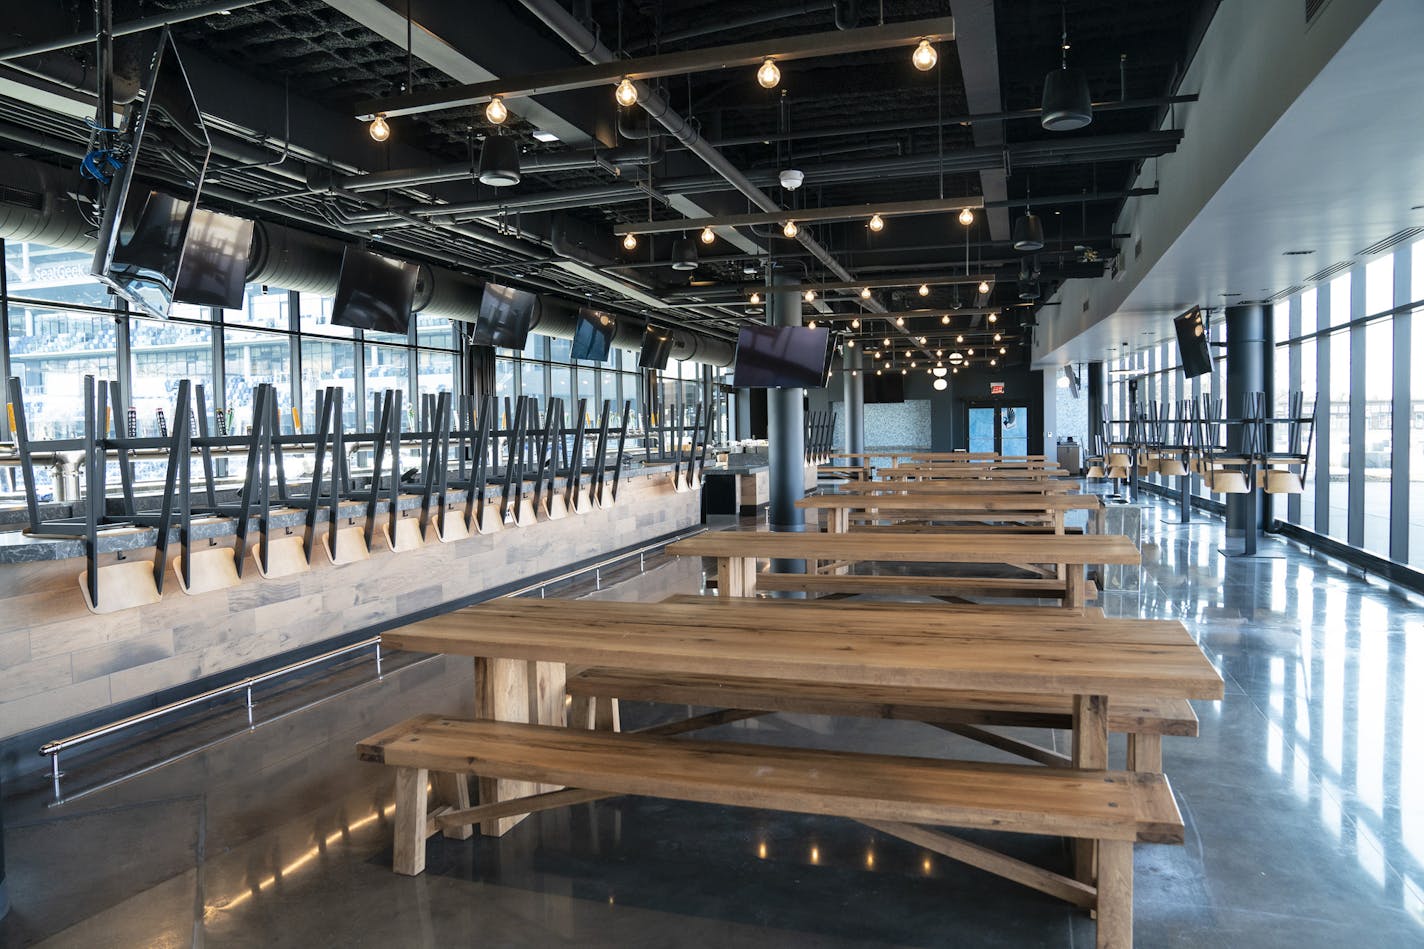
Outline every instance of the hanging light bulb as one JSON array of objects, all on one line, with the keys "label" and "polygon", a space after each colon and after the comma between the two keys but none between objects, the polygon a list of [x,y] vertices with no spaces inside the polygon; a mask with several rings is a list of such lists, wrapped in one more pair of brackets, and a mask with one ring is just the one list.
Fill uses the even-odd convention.
[{"label": "hanging light bulb", "polygon": [[638,104],[638,92],[636,87],[630,79],[624,77],[615,88],[615,98],[618,104],[625,108],[630,108]]},{"label": "hanging light bulb", "polygon": [[1007,351],[1006,348],[1001,346],[999,350],[1000,355],[1001,354],[1006,354]]},{"label": "hanging light bulb", "polygon": [[703,244],[709,245],[715,242],[716,234],[710,226],[707,226],[701,231],[700,238]]},{"label": "hanging light bulb", "polygon": [[878,369],[876,371],[876,375],[878,376],[882,375],[882,370]]},{"label": "hanging light bulb", "polygon": [[764,88],[769,89],[775,88],[779,83],[781,76],[779,68],[771,57],[767,57],[756,72],[757,82]]},{"label": "hanging light bulb", "polygon": [[807,289],[804,293],[804,298],[807,303],[815,302],[816,294],[813,289]]},{"label": "hanging light bulb", "polygon": [[958,220],[960,224],[966,227],[971,226],[976,218],[973,211],[970,207],[965,207],[958,213]]},{"label": "hanging light bulb", "polygon": [[953,374],[957,374],[958,370],[959,371],[958,367],[953,367],[951,371],[952,371]]},{"label": "hanging light bulb", "polygon": [[912,63],[917,70],[924,72],[933,69],[937,62],[937,51],[928,39],[922,39],[915,49],[912,54]]},{"label": "hanging light bulb", "polygon": [[886,369],[890,369],[891,367],[891,363],[890,361],[886,361],[884,365],[885,370]]},{"label": "hanging light bulb", "polygon": [[943,353],[942,349],[937,349],[936,352],[936,356],[938,357],[942,357]]},{"label": "hanging light bulb", "polygon": [[638,242],[636,235],[630,232],[631,233],[626,234],[622,242],[623,249],[630,251],[636,249]]},{"label": "hanging light bulb", "polygon": [[888,348],[891,344],[890,340],[887,336],[887,338],[883,339],[882,343],[884,347]]},{"label": "hanging light bulb", "polygon": [[974,349],[972,348],[968,348],[967,351],[967,355],[971,357],[974,355]]},{"label": "hanging light bulb", "polygon": [[761,302],[761,298],[759,292],[753,292],[750,297],[750,301],[749,302],[753,305],[759,305]]},{"label": "hanging light bulb", "polygon": [[852,339],[847,339],[846,344],[847,348],[854,348],[856,342]]},{"label": "hanging light bulb", "polygon": [[990,284],[986,281],[981,281],[978,286],[978,293],[982,295],[987,295],[990,291]]},{"label": "hanging light bulb", "polygon": [[927,284],[921,284],[918,290],[919,295],[922,297],[927,297],[930,292],[929,288]]},{"label": "hanging light bulb", "polygon": [[996,312],[991,312],[988,316],[988,322],[992,324],[997,322],[998,316]]},{"label": "hanging light bulb", "polygon": [[996,366],[997,364],[997,360],[993,358],[991,358],[990,363],[991,366]]},{"label": "hanging light bulb", "polygon": [[859,329],[861,324],[859,318],[852,320],[850,325],[854,329]]},{"label": "hanging light bulb", "polygon": [[944,325],[949,325],[950,321],[950,317],[947,313],[941,316],[941,323]]},{"label": "hanging light bulb", "polygon": [[885,225],[883,218],[877,212],[869,219],[868,226],[870,230],[877,233],[883,230]]},{"label": "hanging light bulb", "polygon": [[905,324],[905,320],[904,317],[897,317],[895,322],[897,327],[903,328]]},{"label": "hanging light bulb", "polygon": [[919,342],[922,346],[927,344],[927,338],[923,336],[919,337]]},{"label": "hanging light bulb", "polygon": [[384,113],[378,113],[369,125],[368,132],[371,138],[377,142],[384,142],[389,139],[391,132],[388,122]]},{"label": "hanging light bulb", "polygon": [[816,329],[816,320],[810,320],[807,324],[807,328]]},{"label": "hanging light bulb", "polygon": [[956,343],[964,343],[964,338],[962,334],[956,336]]},{"label": "hanging light bulb", "polygon": [[908,369],[904,368],[902,368],[901,373],[902,371],[902,376],[907,375],[908,375]]},{"label": "hanging light bulb", "polygon": [[795,238],[800,231],[794,221],[787,221],[783,228],[783,236],[789,239]]},{"label": "hanging light bulb", "polygon": [[494,96],[487,105],[484,113],[486,118],[491,124],[498,125],[502,124],[507,120],[509,113],[507,108],[499,96]]},{"label": "hanging light bulb", "polygon": [[863,299],[871,299],[871,292],[870,288],[866,287],[860,291],[860,297]]}]

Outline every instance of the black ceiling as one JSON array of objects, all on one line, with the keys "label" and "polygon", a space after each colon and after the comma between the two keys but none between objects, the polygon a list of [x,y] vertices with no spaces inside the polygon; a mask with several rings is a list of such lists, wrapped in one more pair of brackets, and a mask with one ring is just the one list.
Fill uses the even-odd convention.
[{"label": "black ceiling", "polygon": [[[903,48],[784,63],[779,88],[762,90],[750,69],[669,78],[660,83],[667,99],[734,163],[787,208],[981,195],[981,169],[1008,168],[1008,199],[1117,193],[1128,187],[1144,155],[1169,150],[1171,142],[1143,141],[1167,113],[1162,107],[1099,111],[1089,128],[1069,133],[1046,133],[1033,118],[1002,121],[1003,143],[977,152],[969,125],[936,123],[969,113],[956,43],[944,43],[936,70],[917,72]],[[1066,12],[1072,65],[1085,69],[1096,101],[1154,99],[1170,95],[1216,0],[992,0],[1000,110],[1037,108],[1045,74],[1058,65],[1061,15]],[[409,76],[403,37],[382,38],[323,0],[268,0],[253,6],[176,25],[173,32],[186,56],[209,58],[266,87],[285,84],[293,97],[349,118],[357,101],[399,93]],[[634,56],[836,30],[830,0],[578,0],[573,5],[608,46]],[[414,19],[421,24],[475,18],[468,34],[443,38],[498,74],[532,73],[582,62],[518,1],[410,0]],[[965,267],[965,230],[946,215],[891,219],[885,232],[872,236],[861,221],[812,226],[814,236],[858,277],[883,277],[906,271],[952,273]],[[1042,206],[1049,244],[1033,263],[1043,274],[1045,297],[1063,275],[1097,275],[1115,250],[1111,229],[1121,201],[1095,200]],[[504,199],[513,214],[522,200],[555,191],[629,185],[643,173],[631,167],[617,178],[600,166],[526,175],[520,186],[498,192],[465,180],[389,194],[389,204],[408,209],[434,202]],[[747,211],[747,199],[721,184],[700,161],[665,138],[666,151],[651,167],[654,217],[681,217],[661,199],[689,192],[707,212]],[[465,161],[489,129],[476,108],[394,121],[403,156],[425,154],[431,164]],[[647,241],[627,255],[607,232],[610,224],[646,220],[649,201],[638,192],[613,203],[588,203],[561,211],[610,258],[667,259],[670,239]],[[995,305],[1017,304],[1016,277],[1023,262],[981,216],[968,235],[972,270],[996,269]],[[646,140],[619,140],[611,88],[557,103],[563,114],[602,146],[646,147]],[[0,21],[11,46],[92,28],[91,0],[67,0],[42,24]],[[331,155],[344,169],[372,171],[409,163],[370,147],[342,150],[293,126],[291,138],[315,155]],[[352,220],[357,208],[328,193],[269,200],[272,215],[292,208],[337,224]],[[748,254],[720,241],[694,276],[698,285],[741,283]],[[885,0],[883,18],[892,23],[952,14],[955,6],[939,0]],[[486,245],[412,228],[404,229],[410,245],[468,248],[476,269],[497,259]],[[194,6],[197,0],[113,0],[115,23]],[[503,221],[535,244],[548,243],[550,216],[530,210]],[[947,286],[922,299],[912,290],[879,294],[890,310],[951,304]],[[812,278],[826,277],[826,267],[790,242],[746,235],[780,255],[803,262]],[[570,144],[536,141],[532,124],[517,119],[509,125],[528,155],[570,152]],[[880,3],[838,1],[842,24],[874,25],[880,15]],[[235,175],[231,183],[268,198],[302,190],[287,182],[263,182],[254,175]],[[416,58],[408,67],[416,90],[454,85],[453,79]],[[621,273],[653,282],[660,295],[688,281],[671,270],[645,267]],[[808,184],[793,195],[775,186],[775,171],[793,165],[808,172]],[[602,294],[562,272],[548,278],[561,285]],[[118,44],[131,61],[147,40],[141,36]],[[1091,159],[1073,150],[1120,137]],[[20,119],[23,105],[0,102],[0,118]],[[468,222],[469,228],[498,228],[488,215]],[[222,115],[225,104],[204,102],[204,109]],[[787,141],[762,141],[779,132],[790,133]],[[403,0],[384,0],[403,15]],[[723,309],[729,327],[739,310]],[[961,32],[960,43],[985,41]]]}]

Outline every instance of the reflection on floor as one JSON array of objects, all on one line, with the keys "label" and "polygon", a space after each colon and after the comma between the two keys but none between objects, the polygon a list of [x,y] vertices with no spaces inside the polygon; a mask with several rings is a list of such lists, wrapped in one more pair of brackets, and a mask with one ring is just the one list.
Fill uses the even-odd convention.
[{"label": "reflection on floor", "polygon": [[[469,705],[469,661],[438,658],[369,681],[369,671],[340,695],[152,772],[54,808],[39,787],[7,801],[7,851],[16,908],[0,928],[2,946],[440,946],[470,944],[505,946],[1091,946],[1092,922],[1063,904],[846,821],[628,798],[533,816],[503,839],[432,840],[427,874],[411,880],[390,873],[390,775],[354,761],[353,741],[416,711],[463,712]],[[1136,930],[1139,946],[1424,946],[1424,613],[1413,600],[1274,542],[1264,544],[1276,558],[1230,561],[1220,556],[1221,522],[1170,525],[1171,510],[1150,500],[1143,536],[1145,576],[1141,594],[1104,596],[1111,614],[1182,618],[1228,679],[1225,701],[1199,704],[1202,737],[1166,739],[1166,765],[1189,826],[1186,847],[1138,847]],[[780,715],[723,727],[721,737],[929,755],[997,754],[917,724]],[[601,595],[648,599],[699,588],[700,565],[650,561],[603,573]],[[1065,848],[1056,840],[1015,837],[1002,842],[1012,853],[1062,867]],[[646,706],[624,710],[629,725],[684,711]],[[104,779],[102,763],[70,781]]]}]

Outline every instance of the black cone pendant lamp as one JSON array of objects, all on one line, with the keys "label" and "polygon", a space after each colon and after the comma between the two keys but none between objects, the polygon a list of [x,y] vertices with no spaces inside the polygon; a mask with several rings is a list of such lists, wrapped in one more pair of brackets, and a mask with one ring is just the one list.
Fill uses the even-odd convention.
[{"label": "black cone pendant lamp", "polygon": [[1070,131],[1082,128],[1090,124],[1092,120],[1091,96],[1086,76],[1081,70],[1067,66],[1066,56],[1069,46],[1066,29],[1066,7],[1063,12],[1063,24],[1061,42],[1062,59],[1061,68],[1050,72],[1045,78],[1042,102],[1041,125],[1047,131]]},{"label": "black cone pendant lamp", "polygon": [[698,265],[698,254],[695,242],[683,235],[678,237],[673,244],[671,268],[678,271],[694,271]]},{"label": "black cone pendant lamp", "polygon": [[1044,247],[1044,233],[1041,219],[1029,209],[1015,224],[1013,232],[1013,245],[1015,250],[1026,253],[1036,252]]},{"label": "black cone pendant lamp", "polygon": [[479,182],[492,187],[507,187],[520,184],[521,178],[517,139],[502,135],[494,135],[486,138],[482,148],[477,173]]}]

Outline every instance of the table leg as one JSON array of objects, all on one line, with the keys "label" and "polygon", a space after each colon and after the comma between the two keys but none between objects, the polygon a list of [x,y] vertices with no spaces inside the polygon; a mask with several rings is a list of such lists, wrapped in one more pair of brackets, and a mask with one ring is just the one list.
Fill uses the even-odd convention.
[{"label": "table leg", "polygon": [[756,592],[756,558],[729,556],[718,558],[718,595],[725,597],[753,597]]},{"label": "table leg", "polygon": [[[496,719],[496,699],[494,679],[494,660],[478,657],[474,659],[474,719]],[[479,775],[476,780],[477,802],[483,805],[496,803],[499,799],[498,779]],[[480,832],[487,836],[499,836],[502,832],[499,820],[491,820],[480,824]]]},{"label": "table leg", "polygon": [[1066,569],[1066,584],[1063,604],[1066,609],[1071,609],[1080,611],[1087,606],[1086,566],[1082,564],[1061,565]]},{"label": "table leg", "polygon": [[[1108,697],[1104,695],[1080,695],[1074,695],[1073,724],[1072,767],[1080,769],[1106,770],[1108,762]],[[1075,844],[1075,878],[1084,883],[1094,886],[1096,878],[1096,845],[1094,841],[1078,840]]]},{"label": "table leg", "polygon": [[831,510],[831,514],[830,521],[831,525],[830,530],[835,533],[849,533],[850,512],[848,508],[836,508]]}]

